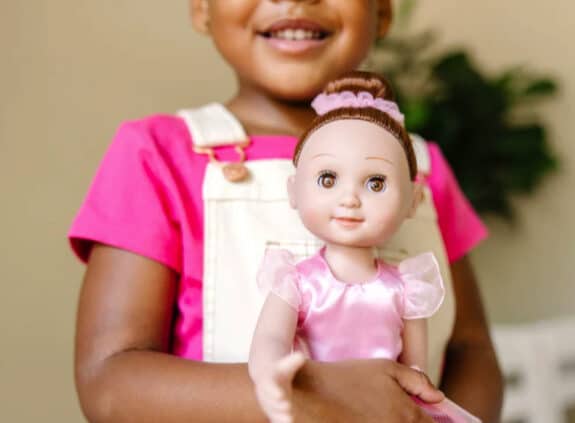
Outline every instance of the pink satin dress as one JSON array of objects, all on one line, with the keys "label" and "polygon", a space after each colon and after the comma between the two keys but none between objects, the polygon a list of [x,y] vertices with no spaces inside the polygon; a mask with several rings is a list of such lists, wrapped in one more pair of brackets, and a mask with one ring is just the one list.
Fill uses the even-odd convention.
[{"label": "pink satin dress", "polygon": [[313,256],[296,263],[293,256],[288,251],[279,249],[268,249],[258,275],[258,283],[263,290],[274,292],[298,312],[298,321],[294,349],[305,352],[309,358],[321,361],[335,361],[349,359],[383,358],[397,360],[402,350],[403,319],[429,318],[440,307],[445,293],[438,265],[432,253],[426,253],[404,260],[396,267],[377,260],[377,270],[374,279],[352,284],[340,281],[333,275],[324,257],[324,247]]}]

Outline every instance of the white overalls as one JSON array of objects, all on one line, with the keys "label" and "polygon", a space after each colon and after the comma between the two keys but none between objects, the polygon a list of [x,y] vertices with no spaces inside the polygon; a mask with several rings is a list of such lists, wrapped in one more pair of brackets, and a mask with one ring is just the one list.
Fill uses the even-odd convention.
[{"label": "white overalls", "polygon": [[[252,335],[264,298],[256,283],[256,273],[267,245],[273,245],[288,249],[298,257],[306,257],[316,252],[322,243],[304,228],[296,211],[289,206],[286,185],[287,178],[295,171],[290,159],[271,159],[245,162],[251,176],[243,182],[230,182],[223,176],[221,166],[212,162],[208,163],[203,184],[204,217],[203,332],[203,356],[205,361],[222,362],[247,362]],[[430,190],[424,187],[424,198],[414,217],[405,221],[396,235],[378,253],[385,261],[393,263],[422,252],[433,251],[440,265],[446,288],[446,297],[440,309],[429,321],[429,377],[438,384],[445,346],[451,334],[454,320],[454,299],[448,262],[438,225]],[[237,119],[220,104],[215,103],[196,109],[179,111],[190,130],[195,149],[245,143],[249,139]],[[419,172],[424,175],[429,173],[430,165],[427,147],[421,138],[413,136]]]}]

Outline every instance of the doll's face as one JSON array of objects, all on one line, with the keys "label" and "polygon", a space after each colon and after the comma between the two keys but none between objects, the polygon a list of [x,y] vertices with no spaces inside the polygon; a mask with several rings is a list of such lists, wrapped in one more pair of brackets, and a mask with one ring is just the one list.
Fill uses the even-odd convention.
[{"label": "doll's face", "polygon": [[296,208],[306,228],[324,242],[348,246],[367,247],[378,245],[390,238],[402,222],[414,210],[415,194],[415,185],[410,179],[408,162],[400,142],[386,130],[375,124],[361,120],[343,119],[326,124],[312,133],[305,143],[300,155],[296,172],[288,181],[288,190],[292,207]]},{"label": "doll's face", "polygon": [[390,0],[316,0],[312,1],[280,0],[191,0],[194,28],[209,34],[218,50],[235,71],[243,88],[262,90],[279,98],[298,100],[311,98],[321,90],[328,81],[356,68],[365,58],[377,35],[384,35],[387,30],[391,12]]}]

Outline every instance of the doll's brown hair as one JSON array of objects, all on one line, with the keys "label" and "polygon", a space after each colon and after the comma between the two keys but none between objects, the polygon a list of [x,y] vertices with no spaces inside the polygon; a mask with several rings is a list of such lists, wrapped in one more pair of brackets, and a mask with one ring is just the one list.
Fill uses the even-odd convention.
[{"label": "doll's brown hair", "polygon": [[[401,144],[406,155],[411,179],[415,179],[417,172],[417,164],[412,142],[404,126],[387,113],[373,107],[341,107],[318,116],[312,121],[311,125],[301,136],[294,152],[293,161],[296,168],[301,151],[307,139],[314,131],[331,122],[344,119],[357,119],[366,121],[376,124],[391,133]],[[356,94],[360,92],[369,92],[375,99],[380,98],[390,101],[394,101],[394,95],[389,83],[382,77],[376,74],[368,72],[354,71],[343,76],[329,83],[323,91],[325,95],[350,91]]]}]

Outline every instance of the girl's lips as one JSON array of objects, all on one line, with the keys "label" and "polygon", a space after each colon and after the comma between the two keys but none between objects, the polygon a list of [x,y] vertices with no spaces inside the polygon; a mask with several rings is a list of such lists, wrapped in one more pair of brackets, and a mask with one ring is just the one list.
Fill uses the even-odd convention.
[{"label": "girl's lips", "polygon": [[312,51],[326,43],[326,39],[313,39],[295,40],[291,40],[275,38],[264,38],[265,42],[274,49],[283,53],[298,54],[307,53]]},{"label": "girl's lips", "polygon": [[329,35],[329,31],[320,24],[312,20],[300,18],[289,18],[287,19],[282,19],[274,22],[263,30],[258,32],[261,34],[270,34],[270,33],[288,29],[300,29],[317,32],[327,35]]},{"label": "girl's lips", "polygon": [[[294,54],[301,54],[310,52],[324,45],[331,34],[324,26],[312,20],[300,18],[291,18],[289,19],[283,19],[275,21],[268,26],[263,30],[257,31],[257,35],[261,37],[265,42],[275,50],[283,53]],[[279,32],[290,30],[295,32],[300,31],[304,31],[315,34],[314,38],[292,39],[277,36]]]}]

